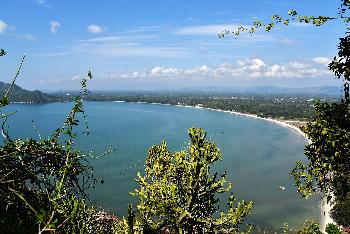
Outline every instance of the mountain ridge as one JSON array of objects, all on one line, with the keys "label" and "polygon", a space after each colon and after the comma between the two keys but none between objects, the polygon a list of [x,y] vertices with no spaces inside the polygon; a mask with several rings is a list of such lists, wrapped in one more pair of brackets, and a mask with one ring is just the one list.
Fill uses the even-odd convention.
[{"label": "mountain ridge", "polygon": [[[30,91],[26,90],[15,84],[14,84],[10,92],[8,97],[10,102],[13,103],[49,103],[55,101],[55,100],[54,96],[44,93],[38,90]],[[2,97],[6,93],[10,86],[10,84],[6,83],[0,81],[0,94]]]}]

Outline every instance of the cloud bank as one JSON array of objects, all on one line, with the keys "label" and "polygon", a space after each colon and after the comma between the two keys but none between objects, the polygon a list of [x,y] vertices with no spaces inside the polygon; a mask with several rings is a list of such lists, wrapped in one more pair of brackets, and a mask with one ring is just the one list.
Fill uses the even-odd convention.
[{"label": "cloud bank", "polygon": [[215,66],[203,65],[186,69],[182,68],[168,67],[159,65],[145,71],[135,71],[130,73],[118,74],[112,73],[108,76],[103,77],[106,79],[157,79],[180,80],[186,79],[191,80],[216,81],[221,80],[229,80],[233,81],[237,79],[253,80],[266,78],[273,79],[300,79],[317,78],[331,76],[332,74],[324,65],[326,58],[317,57],[306,61],[291,61],[286,63],[276,64],[268,64],[260,58],[244,59],[238,60],[232,64],[226,63]]}]

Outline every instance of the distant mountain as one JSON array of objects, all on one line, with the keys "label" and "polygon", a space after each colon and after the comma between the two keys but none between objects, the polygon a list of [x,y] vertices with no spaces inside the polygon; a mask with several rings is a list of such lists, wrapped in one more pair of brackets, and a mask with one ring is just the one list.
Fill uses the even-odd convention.
[{"label": "distant mountain", "polygon": [[[29,91],[22,88],[16,85],[14,85],[11,90],[10,94],[9,95],[9,101],[13,103],[15,102],[32,103],[47,103],[51,102],[56,101],[56,100],[55,96],[50,95],[37,90],[33,91]],[[0,81],[0,95],[3,96],[9,88],[11,84],[5,83]]]},{"label": "distant mountain", "polygon": [[255,87],[247,88],[245,92],[263,93],[268,94],[340,94],[341,92],[341,87],[333,86],[312,87],[294,88],[279,87],[273,86],[257,86]]},{"label": "distant mountain", "polygon": [[340,94],[342,90],[341,91],[341,87],[333,86],[312,87],[292,88],[287,87],[267,86],[252,86],[254,87],[235,88],[236,93],[237,92],[248,93],[269,94]]},{"label": "distant mountain", "polygon": [[342,92],[342,88],[338,86],[332,86],[310,87],[293,88],[289,87],[267,86],[256,86],[244,87],[236,86],[238,87],[229,86],[225,87],[219,86],[204,86],[200,87],[191,87],[181,90],[184,92],[189,92],[196,91],[210,93],[236,93],[259,94],[315,94],[338,95]]}]

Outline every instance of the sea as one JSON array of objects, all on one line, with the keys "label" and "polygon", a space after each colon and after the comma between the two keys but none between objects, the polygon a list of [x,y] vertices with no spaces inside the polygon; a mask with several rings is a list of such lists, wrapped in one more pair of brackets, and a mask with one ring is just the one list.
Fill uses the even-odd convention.
[{"label": "sea", "polygon": [[[144,166],[149,148],[153,145],[160,144],[164,139],[172,152],[184,149],[189,145],[188,129],[192,127],[203,128],[207,133],[207,138],[215,143],[222,151],[222,160],[211,168],[220,173],[227,172],[227,179],[232,185],[232,191],[236,196],[237,201],[243,200],[254,202],[252,214],[248,221],[263,228],[278,231],[286,222],[291,227],[296,227],[308,219],[318,220],[320,216],[319,198],[305,200],[298,194],[290,173],[297,160],[305,161],[304,148],[307,143],[304,137],[292,130],[271,122],[212,110],[177,106],[140,103],[106,102],[85,102],[84,107],[87,115],[85,119],[80,116],[80,125],[77,129],[76,147],[97,157],[103,155],[99,158],[88,158],[94,168],[95,178],[104,183],[97,183],[89,193],[92,201],[95,205],[120,216],[126,216],[128,203],[137,204],[137,200],[129,193],[138,187],[135,179],[138,172],[144,175]],[[40,137],[48,137],[56,128],[60,127],[74,103],[53,103],[51,104],[12,104],[3,109],[3,113],[14,112],[8,121],[9,133],[13,138]],[[219,209],[224,211],[228,201],[226,196],[220,196]],[[116,150],[106,155],[102,154],[112,148]],[[89,134],[84,136],[85,127],[88,126]]]}]

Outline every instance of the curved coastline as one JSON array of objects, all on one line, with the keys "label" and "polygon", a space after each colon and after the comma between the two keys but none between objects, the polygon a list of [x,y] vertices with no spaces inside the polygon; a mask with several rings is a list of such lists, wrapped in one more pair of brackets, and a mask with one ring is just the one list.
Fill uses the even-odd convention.
[{"label": "curved coastline", "polygon": [[[266,118],[260,117],[254,114],[243,113],[234,111],[230,111],[226,110],[210,108],[204,107],[200,105],[192,106],[186,105],[182,105],[180,104],[176,105],[160,103],[137,102],[115,101],[113,102],[120,103],[128,103],[145,104],[160,105],[169,106],[173,106],[189,108],[194,108],[220,112],[237,115],[266,121],[279,125],[283,127],[288,128],[294,131],[305,138],[310,145],[312,142],[302,130],[296,126],[295,126],[291,124],[286,121],[279,120],[271,118]],[[321,229],[325,234],[325,229],[327,224],[330,223],[334,223],[334,222],[330,216],[329,213],[331,210],[331,206],[323,201],[321,201],[320,204],[320,223]]]}]

